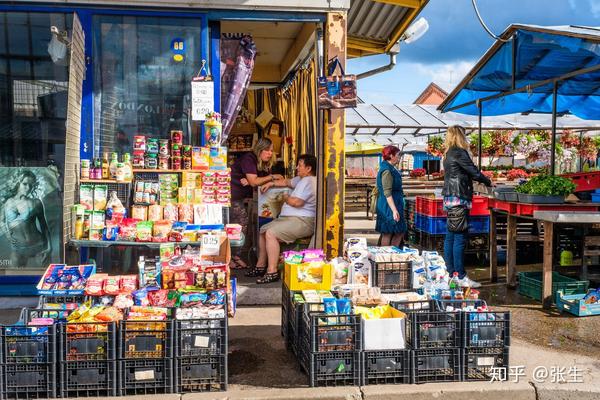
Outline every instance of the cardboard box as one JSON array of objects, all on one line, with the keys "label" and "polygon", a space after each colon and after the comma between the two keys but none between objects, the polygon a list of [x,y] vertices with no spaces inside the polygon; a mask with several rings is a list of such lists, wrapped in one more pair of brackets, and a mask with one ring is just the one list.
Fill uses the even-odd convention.
[{"label": "cardboard box", "polygon": [[321,282],[312,283],[312,282],[299,281],[299,270],[303,268],[312,268],[311,264],[317,264],[315,263],[309,263],[293,264],[285,263],[284,270],[284,282],[288,289],[293,291],[310,290],[330,290],[332,283],[332,268],[330,264],[323,263],[321,269],[322,278]]},{"label": "cardboard box", "polygon": [[364,350],[397,350],[406,348],[405,328],[406,320],[406,314],[391,307],[389,307],[382,319],[363,319]]},{"label": "cardboard box", "polygon": [[[201,246],[201,258],[204,260],[211,261],[214,263],[229,264],[231,260],[231,253],[230,242],[226,235],[202,235],[205,236],[215,236],[218,241],[218,254],[212,255],[208,255],[203,254],[203,249]],[[200,241],[204,240],[201,236]]]}]

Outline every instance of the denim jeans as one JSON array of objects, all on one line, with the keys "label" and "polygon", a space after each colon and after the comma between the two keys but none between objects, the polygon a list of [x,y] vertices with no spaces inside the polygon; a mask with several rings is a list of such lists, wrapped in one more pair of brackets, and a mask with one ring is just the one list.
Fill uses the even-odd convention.
[{"label": "denim jeans", "polygon": [[464,278],[466,274],[464,267],[464,253],[468,232],[457,233],[455,232],[447,232],[446,235],[444,245],[444,260],[445,260],[447,269],[451,278],[454,272],[457,272],[460,279]]}]

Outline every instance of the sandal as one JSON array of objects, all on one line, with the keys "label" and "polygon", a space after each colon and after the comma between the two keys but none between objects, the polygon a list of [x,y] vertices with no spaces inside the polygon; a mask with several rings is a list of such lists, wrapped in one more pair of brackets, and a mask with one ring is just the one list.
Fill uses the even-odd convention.
[{"label": "sandal", "polygon": [[233,256],[230,265],[230,269],[246,269],[249,267],[248,266],[240,257],[236,256]]},{"label": "sandal", "polygon": [[266,273],[267,269],[266,267],[263,268],[257,267],[256,266],[247,272],[245,274],[246,277],[260,277],[264,275]]},{"label": "sandal", "polygon": [[267,273],[261,278],[257,279],[256,283],[259,284],[266,284],[276,282],[280,280],[280,276],[278,271],[274,273]]}]

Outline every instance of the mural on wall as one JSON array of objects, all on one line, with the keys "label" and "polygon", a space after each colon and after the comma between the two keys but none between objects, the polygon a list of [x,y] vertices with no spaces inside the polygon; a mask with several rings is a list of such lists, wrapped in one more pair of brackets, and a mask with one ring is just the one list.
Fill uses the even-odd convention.
[{"label": "mural on wall", "polygon": [[59,174],[57,169],[53,166],[45,168],[38,167],[0,168],[0,269],[36,269],[45,270],[50,262],[60,262],[61,257],[62,203],[59,181]]}]

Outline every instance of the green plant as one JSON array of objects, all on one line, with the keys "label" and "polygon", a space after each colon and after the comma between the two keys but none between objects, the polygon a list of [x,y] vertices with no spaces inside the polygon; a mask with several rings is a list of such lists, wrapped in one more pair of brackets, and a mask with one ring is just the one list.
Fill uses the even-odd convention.
[{"label": "green plant", "polygon": [[539,175],[532,178],[525,183],[517,187],[516,191],[520,193],[527,194],[547,196],[566,196],[573,193],[575,190],[576,186],[570,179],[557,176]]}]

